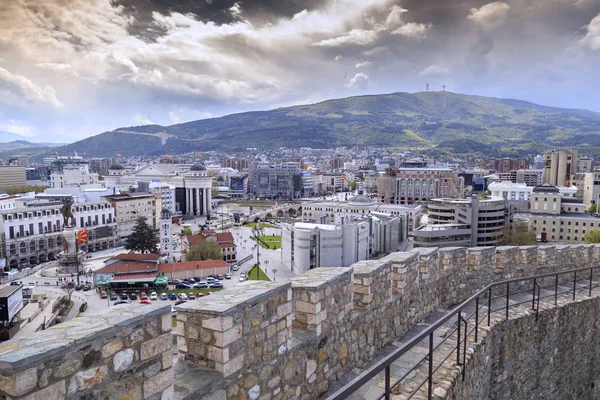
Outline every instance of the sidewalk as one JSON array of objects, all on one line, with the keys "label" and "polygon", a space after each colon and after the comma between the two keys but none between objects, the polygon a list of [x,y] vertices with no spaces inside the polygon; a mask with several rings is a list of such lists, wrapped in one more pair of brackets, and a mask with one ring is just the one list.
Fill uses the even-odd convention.
[{"label": "sidewalk", "polygon": [[[54,296],[55,297],[48,296],[48,299],[44,308],[41,313],[31,321],[24,326],[13,338],[22,338],[27,336],[35,332],[45,320],[49,320],[53,313],[52,310],[52,305],[56,298],[58,297]],[[35,305],[37,306],[37,302]]]}]

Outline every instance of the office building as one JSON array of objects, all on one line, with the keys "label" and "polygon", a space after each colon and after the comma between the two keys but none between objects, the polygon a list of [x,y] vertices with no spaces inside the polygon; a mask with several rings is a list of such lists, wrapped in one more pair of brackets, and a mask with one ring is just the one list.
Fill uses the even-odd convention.
[{"label": "office building", "polygon": [[584,157],[579,157],[577,165],[577,173],[586,173],[593,172],[593,158],[588,157],[586,156],[582,156]]},{"label": "office building", "polygon": [[571,186],[572,174],[576,174],[578,162],[577,149],[565,150],[544,154],[544,169],[543,182],[555,186]]},{"label": "office building", "polygon": [[499,197],[491,196],[483,198],[474,195],[470,198],[461,200],[453,199],[432,199],[428,204],[428,224],[419,227],[412,234],[414,247],[483,246],[494,246],[502,238],[505,221],[505,200]]},{"label": "office building", "polygon": [[600,172],[589,172],[584,174],[583,191],[583,202],[588,209],[592,204],[600,205]]},{"label": "office building", "polygon": [[299,162],[286,162],[278,164],[266,164],[252,163],[250,166],[250,191],[252,195],[267,198],[273,198],[284,197],[291,198],[299,196],[301,192],[301,171]]},{"label": "office building", "polygon": [[152,193],[138,192],[133,193],[124,193],[116,195],[103,196],[103,198],[111,204],[113,208],[119,237],[123,239],[131,234],[134,230],[138,217],[144,217],[149,225],[155,229],[159,229],[162,206],[162,198]]},{"label": "office building", "polygon": [[19,187],[27,186],[26,171],[25,167],[21,166],[0,166],[0,189],[5,189]]},{"label": "office building", "polygon": [[61,171],[52,171],[50,178],[50,188],[63,188],[71,186],[88,187],[99,187],[98,173],[94,173],[90,172],[88,164],[82,163],[70,164],[63,165]]},{"label": "office building", "polygon": [[497,158],[493,159],[487,159],[487,167],[488,169],[497,173],[507,173],[514,170],[527,169],[529,165],[528,159],[524,158]]}]

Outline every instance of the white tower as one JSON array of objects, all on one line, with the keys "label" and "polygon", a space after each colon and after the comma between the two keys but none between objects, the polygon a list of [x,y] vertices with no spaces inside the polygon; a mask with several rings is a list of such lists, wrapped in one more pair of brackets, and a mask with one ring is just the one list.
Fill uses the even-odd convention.
[{"label": "white tower", "polygon": [[172,257],[173,249],[173,245],[171,244],[172,238],[172,227],[171,212],[167,208],[163,208],[161,212],[160,229],[160,247],[161,253],[167,254],[167,261],[175,261]]}]

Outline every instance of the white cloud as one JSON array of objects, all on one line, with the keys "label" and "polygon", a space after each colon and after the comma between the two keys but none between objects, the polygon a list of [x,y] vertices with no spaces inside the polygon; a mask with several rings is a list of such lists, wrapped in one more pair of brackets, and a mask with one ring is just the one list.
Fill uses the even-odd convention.
[{"label": "white cloud", "polygon": [[467,18],[486,29],[494,29],[502,25],[506,20],[508,16],[510,7],[508,4],[499,1],[497,2],[490,3],[478,8],[472,8],[468,17]]},{"label": "white cloud", "polygon": [[364,88],[370,85],[370,80],[369,76],[363,73],[357,73],[345,86],[348,88],[353,88],[357,87],[360,88]]},{"label": "white cloud", "polygon": [[451,71],[447,68],[441,67],[439,65],[433,64],[418,73],[418,76],[424,77],[433,76],[447,76],[450,72]]},{"label": "white cloud", "polygon": [[29,79],[21,75],[12,73],[5,69],[0,67],[0,93],[7,92],[16,97],[28,103],[48,104],[55,108],[62,108],[65,106],[57,99],[55,89],[51,86],[40,87]]},{"label": "white cloud", "polygon": [[585,37],[581,39],[582,43],[588,46],[593,50],[600,50],[600,14],[593,18],[586,28],[586,33]]},{"label": "white cloud", "polygon": [[0,122],[0,131],[3,131],[11,133],[20,135],[26,137],[33,137],[37,135],[37,132],[35,128],[21,121],[10,120],[6,123],[2,124]]},{"label": "white cloud", "polygon": [[235,2],[233,6],[229,8],[230,13],[235,17],[237,17],[241,15],[242,13],[241,6],[241,2]]},{"label": "white cloud", "polygon": [[373,30],[353,29],[345,34],[334,38],[324,39],[316,43],[315,42],[315,46],[326,47],[339,47],[351,44],[356,45],[366,45],[374,42],[377,37],[377,31]]},{"label": "white cloud", "polygon": [[146,116],[141,114],[139,112],[135,114],[133,118],[136,124],[139,125],[149,125],[156,124]]},{"label": "white cloud", "polygon": [[343,58],[343,56],[339,55],[337,55],[334,59],[336,63],[339,63]]},{"label": "white cloud", "polygon": [[372,64],[370,61],[362,61],[360,62],[355,64],[355,67],[356,69],[363,68],[367,67]]},{"label": "white cloud", "polygon": [[396,35],[400,35],[413,38],[425,38],[427,31],[431,30],[432,24],[427,24],[410,22],[403,25],[391,32],[391,33]]}]

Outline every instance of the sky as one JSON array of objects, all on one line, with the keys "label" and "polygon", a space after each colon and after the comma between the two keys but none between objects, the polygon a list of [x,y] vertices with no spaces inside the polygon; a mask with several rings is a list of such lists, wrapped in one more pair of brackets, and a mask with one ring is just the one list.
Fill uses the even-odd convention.
[{"label": "sky", "polygon": [[552,106],[600,110],[600,0],[510,0],[493,2],[472,0],[33,0],[0,0],[0,132],[9,132],[35,142],[70,142],[116,128],[156,123],[166,125],[246,111],[268,109],[356,95],[424,91],[427,81],[431,90],[441,90],[442,85],[452,92],[526,100]]}]

